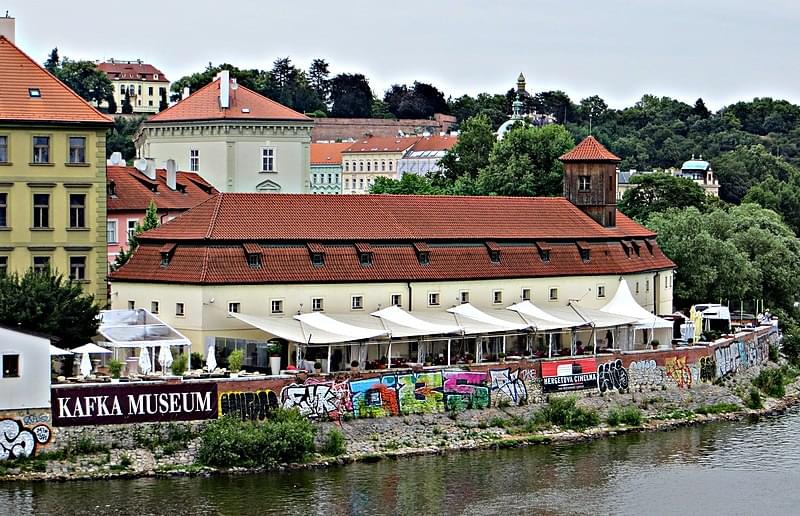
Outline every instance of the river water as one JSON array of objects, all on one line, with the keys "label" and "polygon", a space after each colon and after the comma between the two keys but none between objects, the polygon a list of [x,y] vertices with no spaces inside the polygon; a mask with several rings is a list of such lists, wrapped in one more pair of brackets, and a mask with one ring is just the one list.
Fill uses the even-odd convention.
[{"label": "river water", "polygon": [[351,465],[325,470],[284,472],[265,475],[17,484],[0,482],[0,515],[68,515],[127,514],[141,516],[153,514],[188,515],[287,514],[297,515],[392,514],[415,515],[438,514],[492,515],[533,514],[555,515],[566,514],[800,514],[800,409],[787,414],[755,423],[720,423],[665,432],[621,436],[589,443],[458,453],[441,456],[425,456]]}]

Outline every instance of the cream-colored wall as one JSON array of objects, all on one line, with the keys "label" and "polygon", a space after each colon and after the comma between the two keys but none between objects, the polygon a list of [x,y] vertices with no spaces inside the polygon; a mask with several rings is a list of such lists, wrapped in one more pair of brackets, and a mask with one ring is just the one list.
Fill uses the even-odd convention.
[{"label": "cream-colored wall", "polygon": [[[363,194],[369,192],[369,187],[376,177],[385,177],[391,179],[396,179],[399,177],[397,171],[399,159],[403,157],[403,152],[379,153],[343,153],[342,193],[347,194]],[[357,188],[357,182],[363,178],[364,180],[364,189]],[[364,163],[364,171],[358,171],[358,164],[363,161]],[[386,171],[380,170],[381,163],[386,161]],[[370,171],[365,170],[367,161],[372,164]],[[349,171],[346,171],[345,163],[349,163]],[[378,171],[374,166],[377,161],[378,165]],[[391,172],[389,169],[389,163],[391,163]],[[349,182],[349,188],[344,187]]]},{"label": "cream-colored wall", "polygon": [[[136,142],[138,156],[154,158],[159,165],[168,159],[175,159],[179,170],[190,171],[190,150],[195,149],[199,151],[199,174],[219,190],[225,192],[257,192],[259,183],[269,180],[280,185],[280,193],[304,193],[309,191],[310,179],[310,126],[269,128],[245,126],[226,127],[205,122],[195,126],[191,124],[176,128],[168,127],[144,127]],[[262,172],[262,150],[265,146],[275,148],[275,172]]]},{"label": "cream-colored wall", "polygon": [[[136,80],[125,80],[112,80],[113,92],[114,97],[117,108],[117,113],[121,113],[122,103],[124,101],[125,95],[119,90],[122,85],[128,87],[133,86],[135,95],[130,98],[134,113],[158,113],[161,98],[159,94],[159,88],[163,87],[166,89],[167,99],[169,101],[170,89],[170,83],[166,82],[160,82]],[[102,108],[108,108],[108,101],[103,101],[98,105]],[[149,87],[153,87],[153,94],[149,95]],[[142,94],[138,95],[138,87],[141,86]],[[148,104],[152,101],[152,106]]]},{"label": "cream-colored wall", "polygon": [[[149,309],[152,299],[160,302],[160,318],[192,339],[194,351],[203,351],[204,336],[219,336],[262,339],[269,337],[265,333],[251,329],[239,320],[228,316],[228,302],[239,302],[241,312],[262,316],[271,316],[271,300],[283,299],[283,313],[274,316],[290,316],[300,311],[311,312],[311,297],[322,297],[324,301],[324,312],[331,314],[369,313],[381,307],[389,306],[392,294],[400,294],[403,308],[415,311],[442,311],[456,304],[460,291],[469,290],[471,303],[481,309],[500,309],[522,300],[522,288],[530,288],[532,301],[543,308],[566,306],[570,299],[581,299],[582,304],[591,308],[600,308],[614,296],[620,275],[436,282],[412,282],[410,286],[404,282],[378,283],[227,285],[223,286],[202,286],[113,282],[111,296],[113,308],[127,308],[128,299],[136,301],[136,306]],[[624,275],[635,298],[644,308],[652,311],[654,307],[654,273]],[[660,304],[658,314],[672,313],[672,288],[666,288],[662,279]],[[351,298],[354,294],[363,296],[363,310],[351,310]],[[182,318],[174,317],[174,304],[179,301],[184,301],[186,315]],[[429,292],[439,292],[440,306],[428,306]],[[503,302],[498,304],[492,302],[494,290],[503,290]],[[558,288],[558,300],[551,302],[548,298],[551,286]],[[607,291],[604,298],[597,298],[598,285],[604,285]],[[664,271],[659,276],[671,275],[671,271]],[[636,282],[640,291],[636,294]]]}]

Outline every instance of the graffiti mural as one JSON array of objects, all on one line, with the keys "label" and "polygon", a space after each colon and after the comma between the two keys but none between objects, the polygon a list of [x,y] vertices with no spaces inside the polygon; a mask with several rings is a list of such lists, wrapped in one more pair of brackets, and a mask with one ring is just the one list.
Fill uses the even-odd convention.
[{"label": "graffiti mural", "polygon": [[768,360],[769,346],[769,342],[765,339],[756,339],[745,342],[741,341],[734,342],[729,345],[718,347],[715,351],[716,371],[718,377],[723,377],[729,374],[735,373],[740,369],[745,369],[763,364]]},{"label": "graffiti mural", "polygon": [[288,409],[297,408],[301,414],[313,419],[327,419],[336,420],[340,419],[346,414],[352,411],[352,406],[350,402],[350,394],[348,382],[318,382],[320,383],[291,384],[283,388],[281,394],[281,406]]},{"label": "graffiti mural", "polygon": [[699,362],[700,364],[700,382],[712,382],[715,380],[717,372],[717,366],[714,355],[709,356],[701,357]]},{"label": "graffiti mural", "polygon": [[620,359],[616,359],[599,365],[597,369],[597,382],[600,393],[612,390],[623,390],[628,388],[629,384],[628,372],[624,368]]},{"label": "graffiti mural", "polygon": [[628,368],[629,380],[632,385],[660,387],[665,384],[664,370],[656,364],[656,360],[649,360],[635,361],[631,362]]},{"label": "graffiti mural", "polygon": [[456,410],[472,408],[477,409],[487,408],[490,403],[490,390],[486,383],[486,374],[482,372],[460,371],[443,371],[443,386],[445,406],[445,410]]},{"label": "graffiti mural", "polygon": [[262,390],[258,391],[238,392],[224,392],[219,394],[219,415],[236,417],[245,420],[263,420],[267,418],[270,413],[278,407],[278,399],[275,393],[269,390]]},{"label": "graffiti mural", "polygon": [[665,374],[680,388],[691,388],[693,377],[692,371],[687,364],[687,357],[683,356],[684,357],[676,357],[668,358],[665,363]]},{"label": "graffiti mural", "polygon": [[509,405],[521,405],[527,403],[528,398],[528,394],[526,385],[520,374],[520,370],[513,371],[509,368],[498,370],[490,370],[489,372],[491,395],[491,401],[495,405],[504,399]]},{"label": "graffiti mural", "polygon": [[396,390],[401,414],[416,414],[440,412],[444,410],[443,380],[441,372],[403,374],[397,375],[384,375],[381,380],[386,386]]},{"label": "graffiti mural", "polygon": [[52,432],[49,425],[40,423],[28,429],[22,421],[14,419],[4,419],[0,421],[0,461],[33,456],[37,448],[50,442],[52,436]]},{"label": "graffiti mural", "polygon": [[396,389],[390,387],[383,383],[381,377],[361,380],[351,381],[349,385],[352,404],[353,415],[357,418],[370,417],[382,417],[390,415],[398,415],[400,412],[398,399]]}]

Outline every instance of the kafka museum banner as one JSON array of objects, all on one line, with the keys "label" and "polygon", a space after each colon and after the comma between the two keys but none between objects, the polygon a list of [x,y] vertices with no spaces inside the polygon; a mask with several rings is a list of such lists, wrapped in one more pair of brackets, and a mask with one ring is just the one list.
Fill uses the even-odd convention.
[{"label": "kafka museum banner", "polygon": [[84,388],[76,387],[53,387],[51,392],[52,420],[53,426],[99,425],[150,422],[182,421],[216,419],[218,414],[217,401],[217,385],[213,383],[199,383],[195,384],[149,384],[136,385],[117,384]]}]

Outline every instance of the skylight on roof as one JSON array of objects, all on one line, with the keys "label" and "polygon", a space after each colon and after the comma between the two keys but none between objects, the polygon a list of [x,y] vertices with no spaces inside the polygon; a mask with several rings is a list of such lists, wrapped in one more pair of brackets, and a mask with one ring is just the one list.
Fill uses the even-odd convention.
[{"label": "skylight on roof", "polygon": [[30,98],[39,98],[42,96],[41,91],[39,88],[29,88],[28,90]]}]

